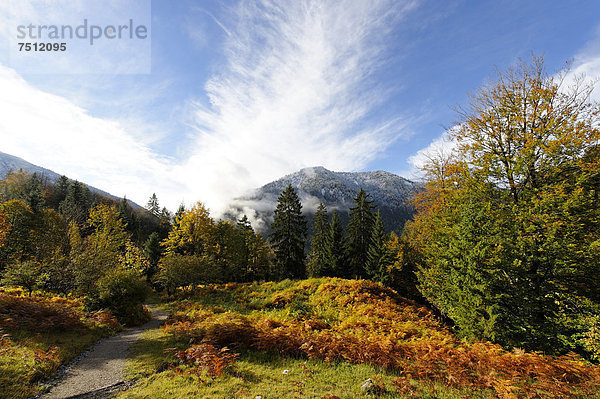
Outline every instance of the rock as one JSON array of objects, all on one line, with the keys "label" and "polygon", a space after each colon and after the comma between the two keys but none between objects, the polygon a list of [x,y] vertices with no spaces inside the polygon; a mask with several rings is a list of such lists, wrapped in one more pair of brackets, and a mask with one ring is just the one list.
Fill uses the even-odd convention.
[{"label": "rock", "polygon": [[377,394],[382,393],[383,389],[374,383],[372,379],[368,378],[361,386],[361,390],[365,395]]}]

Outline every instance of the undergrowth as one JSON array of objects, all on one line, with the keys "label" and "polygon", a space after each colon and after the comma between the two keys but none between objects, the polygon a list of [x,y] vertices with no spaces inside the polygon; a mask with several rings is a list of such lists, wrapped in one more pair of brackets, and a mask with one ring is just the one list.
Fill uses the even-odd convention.
[{"label": "undergrowth", "polygon": [[47,296],[24,296],[20,290],[5,291],[0,289],[0,398],[28,398],[39,390],[38,383],[52,376],[61,364],[66,363],[83,351],[99,338],[108,335],[120,329],[120,325],[113,316],[105,312],[86,313],[83,309],[83,303],[77,299]]},{"label": "undergrowth", "polygon": [[[175,303],[172,313],[163,330],[165,345],[175,345],[167,361],[163,354],[161,364],[147,374],[150,379],[158,378],[156,372],[175,378],[193,378],[200,385],[228,384],[229,379],[237,379],[236,368],[246,359],[260,353],[275,359],[289,359],[297,363],[296,368],[308,361],[322,373],[325,368],[345,364],[351,367],[371,367],[376,371],[373,381],[383,377],[381,389],[372,392],[391,397],[427,397],[430,387],[437,387],[436,397],[474,397],[477,392],[485,397],[516,398],[544,398],[599,397],[600,369],[573,354],[557,357],[516,349],[508,351],[488,342],[469,342],[456,338],[435,316],[429,309],[400,297],[392,290],[374,282],[337,279],[312,279],[297,282],[285,281],[279,283],[207,285],[181,294],[181,300]],[[360,380],[352,380],[353,393],[345,396],[360,395]],[[260,386],[260,381],[255,384],[241,383],[235,386],[248,387]],[[329,395],[340,395],[334,391],[320,391]],[[134,390],[125,397],[136,397]],[[226,397],[254,397],[250,396],[232,395]],[[294,397],[289,391],[286,397]]]}]

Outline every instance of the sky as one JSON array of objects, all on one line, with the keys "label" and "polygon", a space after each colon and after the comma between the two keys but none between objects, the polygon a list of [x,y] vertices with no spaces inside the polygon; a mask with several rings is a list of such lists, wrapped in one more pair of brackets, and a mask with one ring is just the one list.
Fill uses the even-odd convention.
[{"label": "sky", "polygon": [[[322,166],[335,171],[383,170],[416,179],[425,153],[445,145],[444,132],[456,123],[455,107],[467,102],[469,93],[489,82],[495,72],[533,55],[544,56],[548,72],[557,73],[571,60],[571,75],[582,74],[591,79],[600,77],[600,1],[507,1],[277,0],[152,0],[1,0],[0,5],[0,150],[143,205],[153,193],[170,210],[202,200],[217,217],[232,198],[304,167]],[[48,28],[34,36],[39,26],[81,26],[84,20],[106,33],[91,44],[92,29],[85,38],[50,38]],[[19,43],[66,42],[66,51],[18,51]],[[121,38],[109,39],[112,27],[132,22]],[[17,26],[35,26],[23,39]],[[592,96],[600,99],[599,89]]]}]

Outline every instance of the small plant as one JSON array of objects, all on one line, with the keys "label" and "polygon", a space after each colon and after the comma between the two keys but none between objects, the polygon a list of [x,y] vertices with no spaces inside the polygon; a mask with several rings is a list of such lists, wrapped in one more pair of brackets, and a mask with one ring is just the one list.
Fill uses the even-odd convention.
[{"label": "small plant", "polygon": [[179,360],[180,365],[192,366],[184,372],[192,374],[199,374],[199,370],[203,370],[211,377],[217,377],[224,374],[225,370],[232,368],[238,355],[231,352],[226,346],[220,349],[214,345],[206,344],[202,344],[192,346],[185,350],[174,352],[174,356]]}]

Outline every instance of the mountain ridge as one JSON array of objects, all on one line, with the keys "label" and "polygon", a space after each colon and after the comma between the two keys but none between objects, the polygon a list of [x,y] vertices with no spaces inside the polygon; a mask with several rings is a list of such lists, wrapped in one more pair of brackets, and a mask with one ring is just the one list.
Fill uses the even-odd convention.
[{"label": "mountain ridge", "polygon": [[231,218],[238,218],[246,214],[259,231],[268,232],[279,194],[290,184],[297,192],[303,206],[303,212],[308,218],[310,227],[312,217],[319,203],[323,202],[330,214],[335,209],[339,211],[343,224],[349,220],[349,208],[354,205],[352,200],[361,187],[367,192],[382,215],[386,230],[399,232],[407,220],[411,218],[414,212],[409,200],[424,187],[421,184],[383,170],[356,172],[337,172],[331,171],[321,166],[304,168],[267,184],[233,200],[226,215]]},{"label": "mountain ridge", "polygon": [[[0,180],[4,180],[11,171],[17,171],[22,170],[31,174],[36,173],[47,178],[52,182],[55,182],[61,175],[51,170],[29,162],[19,157],[9,154],[0,151]],[[89,188],[91,192],[116,200],[121,200],[122,198],[109,193],[105,191],[92,186],[84,182],[81,182]],[[128,199],[127,200],[131,206],[140,208],[142,207],[138,204]]]}]

